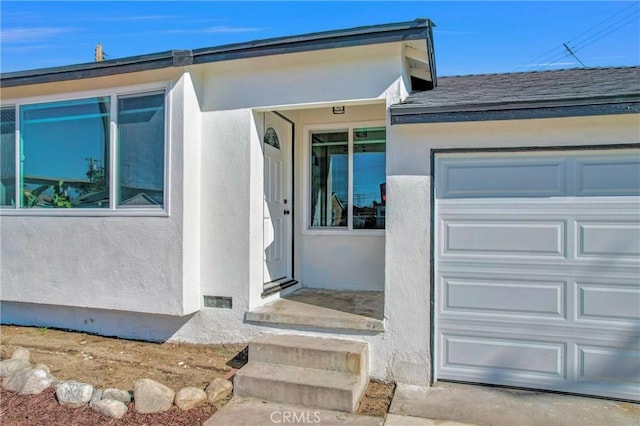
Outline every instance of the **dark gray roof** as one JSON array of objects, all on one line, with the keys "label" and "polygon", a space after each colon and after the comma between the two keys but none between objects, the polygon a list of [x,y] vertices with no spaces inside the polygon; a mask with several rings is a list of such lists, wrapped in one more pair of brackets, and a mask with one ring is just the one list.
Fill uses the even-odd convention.
[{"label": "dark gray roof", "polygon": [[474,121],[483,120],[530,118],[540,118],[556,116],[591,115],[610,113],[639,112],[640,92],[640,66],[622,67],[575,69],[535,72],[512,73],[443,77],[438,77],[438,86],[430,91],[411,94],[402,102],[391,107],[392,124],[427,122]]},{"label": "dark gray roof", "polygon": [[[359,27],[348,29],[320,32],[294,36],[274,38],[193,50],[176,50],[98,62],[14,72],[0,74],[0,86],[8,87],[96,77],[170,67],[263,56],[373,44],[424,39],[429,41],[433,23],[427,19],[417,19],[413,21]],[[434,82],[436,75],[432,75]]]}]

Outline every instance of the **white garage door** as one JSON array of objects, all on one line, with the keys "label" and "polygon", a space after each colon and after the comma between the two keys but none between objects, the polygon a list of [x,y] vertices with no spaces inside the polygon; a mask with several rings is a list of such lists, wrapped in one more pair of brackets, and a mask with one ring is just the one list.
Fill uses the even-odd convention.
[{"label": "white garage door", "polygon": [[540,152],[447,153],[437,154],[435,164],[435,329],[436,333],[435,378],[563,391],[636,400],[640,398],[640,151],[629,149]]}]

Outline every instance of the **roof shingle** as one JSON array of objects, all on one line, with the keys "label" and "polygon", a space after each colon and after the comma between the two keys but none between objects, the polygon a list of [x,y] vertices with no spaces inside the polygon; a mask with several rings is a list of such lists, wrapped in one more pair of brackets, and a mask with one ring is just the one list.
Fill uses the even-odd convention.
[{"label": "roof shingle", "polygon": [[445,113],[460,113],[476,111],[501,111],[519,109],[545,107],[567,107],[583,105],[606,104],[640,101],[640,67],[620,67],[573,69],[548,71],[442,77],[438,78],[438,86],[430,91],[413,93],[402,102],[391,107],[391,116],[423,115]]}]

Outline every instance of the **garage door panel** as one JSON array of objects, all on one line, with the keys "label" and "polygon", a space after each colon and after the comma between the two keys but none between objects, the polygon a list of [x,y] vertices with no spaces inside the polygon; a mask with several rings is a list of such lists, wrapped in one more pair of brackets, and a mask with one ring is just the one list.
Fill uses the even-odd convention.
[{"label": "garage door panel", "polygon": [[482,199],[455,199],[437,200],[438,206],[438,215],[439,219],[458,220],[471,220],[479,217],[489,217],[493,220],[500,219],[508,220],[515,218],[525,221],[544,221],[563,220],[568,217],[581,221],[606,223],[611,221],[613,211],[615,215],[615,222],[638,223],[639,197],[553,197],[551,198],[527,198],[510,199],[506,198]]},{"label": "garage door panel", "polygon": [[628,350],[616,348],[609,348],[582,346],[578,346],[578,380],[582,381],[603,382],[607,382],[636,385],[640,382],[640,351]]},{"label": "garage door panel", "polygon": [[613,156],[607,159],[579,158],[576,159],[577,178],[577,196],[595,196],[604,195],[608,196],[627,195],[640,195],[640,156],[635,156],[635,158],[629,158],[629,156]]},{"label": "garage door panel", "polygon": [[453,154],[435,155],[435,278],[436,378],[538,388],[638,400],[640,396],[640,206],[640,150],[593,150],[586,152]]},{"label": "garage door panel", "polygon": [[640,224],[631,222],[618,222],[614,223],[592,222],[578,220],[576,223],[578,230],[576,234],[578,241],[576,242],[577,252],[577,257],[592,256],[613,257],[625,257],[637,260],[640,255]]},{"label": "garage door panel", "polygon": [[[525,280],[514,278],[495,278],[487,279],[446,276],[441,278],[444,298],[442,314],[476,314],[485,316],[515,317],[521,319],[527,319],[533,317],[566,318],[565,299],[567,285],[566,281]],[[506,299],[510,303],[505,303]]]},{"label": "garage door panel", "polygon": [[546,221],[528,222],[516,220],[497,220],[469,221],[444,219],[442,223],[443,235],[443,257],[449,254],[467,254],[474,255],[479,254],[493,256],[516,255],[527,255],[566,256],[565,238],[566,228],[566,221]]},{"label": "garage door panel", "polygon": [[624,286],[612,284],[609,282],[596,283],[592,282],[588,283],[578,282],[577,286],[579,294],[578,301],[578,319],[605,321],[633,321],[640,327],[640,288],[630,285]]},{"label": "garage door panel", "polygon": [[494,337],[483,338],[475,336],[454,335],[442,334],[444,348],[442,369],[463,369],[472,370],[480,374],[513,374],[533,376],[551,376],[559,378],[565,378],[565,370],[566,348],[564,343],[537,341],[522,339],[501,339]]},{"label": "garage door panel", "polygon": [[561,159],[539,159],[535,161],[525,161],[515,158],[506,159],[493,158],[485,160],[459,161],[454,160],[450,162],[445,159],[439,165],[437,192],[440,198],[511,197],[525,193],[529,196],[559,196],[565,194],[565,162]]}]

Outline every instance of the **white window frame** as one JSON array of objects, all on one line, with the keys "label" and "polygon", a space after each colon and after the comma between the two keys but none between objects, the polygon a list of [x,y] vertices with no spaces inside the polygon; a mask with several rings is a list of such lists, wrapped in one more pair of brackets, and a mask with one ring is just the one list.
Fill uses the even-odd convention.
[{"label": "white window frame", "polygon": [[[51,95],[37,96],[2,100],[1,108],[15,108],[16,113],[15,128],[15,166],[16,174],[21,173],[20,154],[20,106],[52,102],[69,101],[89,98],[110,97],[110,133],[109,142],[110,146],[109,183],[110,208],[41,208],[27,209],[16,206],[0,206],[0,216],[51,216],[74,217],[142,216],[157,217],[170,217],[170,190],[171,184],[170,165],[171,151],[170,147],[171,123],[171,87],[169,82],[155,83],[113,87],[96,90],[82,91]],[[163,208],[139,208],[133,207],[119,208],[116,197],[117,191],[117,136],[117,112],[118,98],[126,96],[142,96],[156,92],[165,92],[164,118],[165,122],[164,137],[164,167]],[[16,202],[21,196],[21,190],[16,180]]]},{"label": "white window frame", "polygon": [[[327,124],[311,124],[303,126],[304,141],[302,175],[303,173],[302,186],[302,215],[303,219],[302,234],[309,235],[358,236],[384,236],[386,231],[386,220],[385,223],[385,229],[353,229],[353,184],[354,180],[353,171],[353,133],[354,129],[364,127],[387,127],[385,120],[376,120],[374,121],[366,121],[346,122]],[[322,132],[325,131],[348,131],[348,204],[349,206],[347,227],[312,227],[310,215],[311,186],[311,169],[310,165],[311,153],[311,134],[315,132]],[[385,148],[385,159],[387,158]],[[385,172],[385,182],[386,180],[386,170]]]}]

